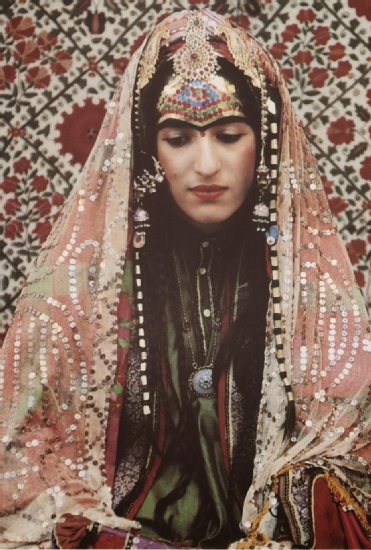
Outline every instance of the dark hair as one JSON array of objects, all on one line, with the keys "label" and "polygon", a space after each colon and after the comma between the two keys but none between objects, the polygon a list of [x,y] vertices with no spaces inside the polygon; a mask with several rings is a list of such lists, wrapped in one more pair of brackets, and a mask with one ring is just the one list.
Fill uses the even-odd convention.
[{"label": "dark hair", "polygon": [[[265,336],[269,281],[266,270],[264,233],[256,231],[252,221],[252,209],[257,200],[257,188],[255,183],[252,191],[236,216],[233,233],[240,237],[235,241],[229,242],[223,252],[224,270],[222,276],[235,286],[239,262],[243,264],[246,271],[246,286],[243,304],[219,348],[214,365],[214,387],[218,386],[218,381],[223,372],[233,363],[234,378],[239,392],[244,397],[242,407],[247,429],[240,430],[235,446],[230,479],[230,499],[237,487],[242,497],[251,483],[255,447],[257,414],[261,396],[262,373],[264,361]],[[151,226],[148,232],[145,246],[141,253],[141,263],[146,336],[148,348],[148,382],[152,396],[156,391],[165,398],[162,371],[165,365],[171,390],[171,381],[167,338],[168,316],[169,310],[175,333],[175,340],[180,365],[185,364],[185,352],[182,319],[182,310],[172,252],[172,231],[169,225],[174,218],[171,196],[164,184],[156,193],[145,198],[144,205],[150,214]],[[194,436],[196,429],[190,401],[186,369],[179,369],[181,396],[177,403],[180,422],[176,427],[172,415],[168,410],[167,419],[167,430],[177,437],[178,446],[171,450],[175,457],[188,457],[188,467],[179,483],[171,493],[157,503],[155,521],[158,532],[166,537],[166,525],[163,519],[166,508],[183,496],[192,475],[196,474],[202,490],[206,479],[199,441]],[[172,71],[172,63],[166,60],[159,67],[154,77],[141,94],[138,116],[139,128],[135,129],[135,158],[134,175],[140,175],[144,168],[150,169],[152,164],[151,156],[156,154],[156,139],[158,115],[156,108],[157,100]],[[242,102],[247,121],[255,131],[257,144],[257,164],[260,158],[260,91],[252,86],[248,78],[227,60],[219,58],[220,72],[236,86],[236,93]],[[198,531],[202,539],[208,516],[207,511],[203,509],[199,513]],[[151,443],[156,448],[156,431],[150,421],[147,427]],[[205,496],[209,492],[205,486]],[[214,506],[210,501],[209,508]]]}]

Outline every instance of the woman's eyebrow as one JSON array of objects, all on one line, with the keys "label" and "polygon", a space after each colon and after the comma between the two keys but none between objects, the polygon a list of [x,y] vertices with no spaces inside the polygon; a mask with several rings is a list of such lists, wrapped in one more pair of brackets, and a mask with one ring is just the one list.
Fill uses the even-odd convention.
[{"label": "woman's eyebrow", "polygon": [[235,123],[245,123],[247,124],[246,120],[241,117],[225,117],[213,122],[209,124],[201,125],[192,124],[192,123],[180,120],[174,119],[168,119],[160,124],[158,126],[158,131],[167,128],[192,129],[193,130],[204,131],[210,128],[215,127],[220,127]]}]

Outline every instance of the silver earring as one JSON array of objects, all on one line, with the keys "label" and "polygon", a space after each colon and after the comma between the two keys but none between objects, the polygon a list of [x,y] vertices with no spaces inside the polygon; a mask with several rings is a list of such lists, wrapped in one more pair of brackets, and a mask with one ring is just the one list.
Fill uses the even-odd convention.
[{"label": "silver earring", "polygon": [[165,176],[164,171],[159,161],[154,156],[153,158],[155,170],[155,174],[151,174],[149,170],[145,169],[142,175],[134,180],[134,190],[137,207],[134,213],[134,231],[133,244],[135,248],[142,248],[145,243],[146,231],[150,225],[148,212],[143,208],[142,201],[146,193],[155,193],[157,189],[157,185],[163,182]]},{"label": "silver earring", "polygon": [[145,169],[143,172],[143,174],[135,179],[134,184],[135,198],[139,203],[144,196],[148,193],[152,193],[156,192],[158,183],[159,185],[164,179],[165,174],[163,169],[160,163],[156,158],[152,156],[154,163],[155,172],[153,175],[149,170]]},{"label": "silver earring", "polygon": [[257,173],[258,197],[258,204],[255,205],[253,212],[253,220],[257,225],[257,231],[265,231],[269,223],[269,208],[266,203],[267,199],[267,192],[269,187],[270,179],[270,171],[268,167],[264,164],[260,164],[256,171]]}]

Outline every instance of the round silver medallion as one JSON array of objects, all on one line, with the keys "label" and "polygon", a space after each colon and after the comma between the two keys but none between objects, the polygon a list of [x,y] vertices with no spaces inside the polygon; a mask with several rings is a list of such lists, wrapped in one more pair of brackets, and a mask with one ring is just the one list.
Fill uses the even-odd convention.
[{"label": "round silver medallion", "polygon": [[213,384],[213,370],[208,366],[197,368],[190,376],[189,381],[189,385],[192,392],[199,397],[203,397],[210,398],[215,397],[215,394]]}]

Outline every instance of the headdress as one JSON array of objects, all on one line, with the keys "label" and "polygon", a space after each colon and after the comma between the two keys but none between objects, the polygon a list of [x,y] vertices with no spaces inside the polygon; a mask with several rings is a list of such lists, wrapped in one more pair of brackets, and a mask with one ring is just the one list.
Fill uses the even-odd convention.
[{"label": "headdress", "polygon": [[162,91],[157,105],[157,109],[160,116],[158,122],[159,125],[169,119],[174,119],[190,123],[196,126],[203,127],[213,123],[222,117],[244,117],[244,113],[242,103],[236,95],[235,86],[222,76],[216,75],[211,76],[209,81],[201,80],[193,80],[189,82],[185,81],[178,75],[171,78]]},{"label": "headdress", "polygon": [[[144,51],[135,53],[111,103],[95,146],[23,290],[13,322],[6,337],[0,371],[1,434],[1,544],[18,543],[22,546],[49,539],[54,525],[66,511],[112,527],[127,528],[136,524],[113,514],[111,488],[115,464],[118,426],[121,412],[122,388],[126,383],[126,363],[133,323],[133,242],[132,179],[133,147],[132,129],[133,89],[141,91],[155,74],[159,55],[182,43],[189,20],[196,21],[195,13],[179,12],[162,21],[148,39]],[[371,348],[365,309],[351,267],[333,221],[318,171],[304,134],[296,119],[281,72],[268,53],[249,35],[217,14],[205,10],[197,13],[218,54],[229,59],[261,90],[277,86],[283,106],[277,143],[271,145],[272,156],[279,150],[278,173],[269,175],[276,182],[277,198],[271,193],[269,206],[272,232],[271,262],[273,271],[267,321],[265,364],[257,434],[254,478],[245,500],[242,523],[248,537],[243,545],[267,546],[278,523],[275,517],[277,478],[288,475],[292,484],[301,468],[312,467],[326,471],[335,501],[352,510],[365,529],[371,496],[363,486],[368,475],[371,458],[370,368]],[[290,384],[296,407],[296,424],[289,440],[283,434]],[[267,115],[268,93],[262,96],[262,128],[273,123]],[[294,543],[298,546],[308,545],[304,528],[298,529]],[[133,467],[130,483],[134,487],[140,473]],[[148,406],[155,402],[157,395],[148,398]],[[233,438],[227,442],[233,449]]]}]

